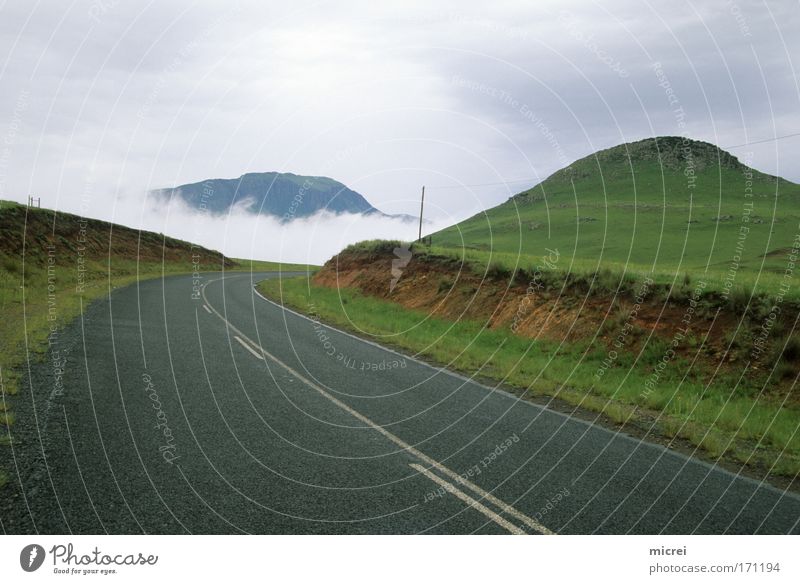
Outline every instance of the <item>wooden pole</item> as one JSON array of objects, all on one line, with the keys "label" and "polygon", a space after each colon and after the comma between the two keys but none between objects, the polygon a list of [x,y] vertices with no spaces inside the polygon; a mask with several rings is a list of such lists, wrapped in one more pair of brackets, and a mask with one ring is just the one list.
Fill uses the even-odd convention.
[{"label": "wooden pole", "polygon": [[424,204],[425,186],[422,186],[421,202],[420,207],[419,230],[418,241],[421,242],[422,238],[422,232],[423,214]]}]

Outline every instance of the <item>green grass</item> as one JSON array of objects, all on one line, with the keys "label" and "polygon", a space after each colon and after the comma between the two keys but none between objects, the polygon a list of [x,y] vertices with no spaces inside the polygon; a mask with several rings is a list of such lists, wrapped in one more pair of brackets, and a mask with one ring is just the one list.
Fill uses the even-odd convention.
[{"label": "green grass", "polygon": [[[758,173],[724,156],[720,165],[710,147],[694,142],[697,167],[691,182],[685,174],[685,163],[665,155],[661,161],[652,156],[652,143],[628,145],[630,160],[621,146],[580,160],[531,189],[494,208],[432,235],[432,253],[462,259],[482,270],[495,266],[510,272],[517,268],[527,269],[537,264],[548,249],[559,250],[558,270],[579,274],[594,273],[605,268],[616,275],[653,273],[658,283],[679,282],[686,275],[709,282],[709,291],[721,291],[726,286],[767,295],[776,293],[788,264],[787,254],[800,230],[800,185]],[[796,281],[785,298],[800,300],[800,286]],[[669,139],[659,139],[664,153],[676,145]],[[736,263],[735,276],[726,283],[730,268]]]},{"label": "green grass", "polygon": [[[621,293],[628,294],[637,289],[646,276],[654,282],[653,292],[660,298],[690,293],[697,282],[702,281],[705,285],[701,292],[701,297],[714,297],[718,299],[727,290],[726,301],[733,305],[739,303],[743,306],[749,302],[751,310],[757,310],[760,306],[767,305],[771,307],[783,281],[783,267],[775,265],[785,260],[785,255],[779,260],[770,260],[767,265],[774,265],[776,271],[761,270],[751,270],[743,263],[738,271],[731,287],[727,287],[727,270],[710,269],[706,272],[675,266],[671,270],[649,271],[651,266],[629,263],[576,259],[563,260],[552,269],[542,267],[541,256],[535,256],[449,247],[438,245],[431,246],[415,243],[412,249],[433,259],[446,259],[464,264],[476,273],[492,277],[510,278],[514,274],[523,281],[538,269],[540,279],[552,290],[560,290],[564,285],[573,287],[578,286],[595,294]],[[796,281],[782,296],[782,300],[800,305],[800,273]]]},{"label": "green grass", "polygon": [[313,272],[319,269],[319,266],[307,264],[303,264],[285,263],[269,261],[232,258],[238,264],[232,268],[228,268],[229,271],[266,271],[289,272]]},{"label": "green grass", "polygon": [[768,467],[774,465],[773,472],[794,477],[800,470],[800,411],[732,392],[732,385],[719,380],[708,385],[690,375],[682,379],[689,366],[681,361],[666,369],[653,391],[647,395],[642,392],[644,384],[664,350],[664,341],[655,341],[644,348],[638,366],[632,368],[630,356],[621,355],[615,367],[607,368],[599,383],[594,375],[608,354],[581,342],[559,347],[556,343],[519,337],[507,329],[486,329],[482,324],[466,320],[457,322],[441,319],[348,289],[337,290],[311,285],[306,277],[262,281],[258,286],[262,293],[306,313],[313,313],[329,323],[353,330],[378,342],[402,348],[444,364],[455,370],[503,381],[532,395],[556,397],[578,406],[604,414],[614,422],[623,423],[636,418],[657,419],[657,426],[667,434],[684,438],[714,457],[727,453],[739,461],[758,461]]}]

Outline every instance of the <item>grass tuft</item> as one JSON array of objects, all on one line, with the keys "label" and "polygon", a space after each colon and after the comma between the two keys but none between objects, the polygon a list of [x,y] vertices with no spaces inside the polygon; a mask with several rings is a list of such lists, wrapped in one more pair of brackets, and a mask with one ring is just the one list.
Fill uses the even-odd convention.
[{"label": "grass tuft", "polygon": [[15,421],[15,416],[13,412],[5,411],[0,413],[0,425],[7,427],[11,427]]}]

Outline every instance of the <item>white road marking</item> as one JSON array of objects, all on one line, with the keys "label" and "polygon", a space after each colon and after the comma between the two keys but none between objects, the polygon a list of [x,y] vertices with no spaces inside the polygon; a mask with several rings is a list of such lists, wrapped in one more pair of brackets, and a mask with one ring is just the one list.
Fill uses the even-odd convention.
[{"label": "white road marking", "polygon": [[410,464],[411,467],[431,480],[459,499],[511,533],[517,535],[526,535],[526,532],[508,521],[496,513],[457,488],[449,482],[441,478],[419,464]]},{"label": "white road marking", "polygon": [[243,340],[238,336],[234,336],[235,339],[247,350],[257,358],[260,360],[264,360],[263,359],[262,355],[261,355]]},{"label": "white road marking", "polygon": [[212,314],[212,312],[207,305],[204,304],[203,307],[209,314]]},{"label": "white road marking", "polygon": [[[334,396],[296,371],[288,365],[261,347],[231,323],[209,303],[205,295],[206,283],[201,290],[202,298],[211,308],[212,312],[218,316],[227,326],[239,336],[234,336],[241,344],[243,338],[255,348],[252,352],[261,358],[262,354],[281,367],[304,384],[313,389],[340,408],[384,436],[404,450],[414,455],[428,465],[444,474],[460,485],[467,488],[487,501],[499,508],[501,512],[510,515],[540,534],[554,535],[553,531],[483,489],[415,448]],[[255,350],[259,351],[261,355],[257,354]]]}]

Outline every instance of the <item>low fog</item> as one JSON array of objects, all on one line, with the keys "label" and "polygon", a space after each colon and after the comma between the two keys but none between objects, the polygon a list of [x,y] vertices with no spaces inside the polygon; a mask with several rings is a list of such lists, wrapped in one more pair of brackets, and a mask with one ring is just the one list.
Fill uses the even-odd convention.
[{"label": "low fog", "polygon": [[[320,265],[349,244],[368,239],[397,239],[411,242],[417,237],[419,222],[386,216],[350,214],[336,214],[325,212],[283,223],[276,217],[256,214],[248,210],[246,202],[235,206],[227,214],[214,214],[191,207],[177,197],[168,203],[149,196],[120,195],[110,207],[102,208],[104,198],[99,200],[87,193],[82,197],[80,205],[75,206],[72,199],[65,200],[59,207],[61,211],[113,222],[137,229],[158,232],[222,252],[229,257]],[[424,222],[422,234],[428,234],[454,223],[459,217]]]}]

